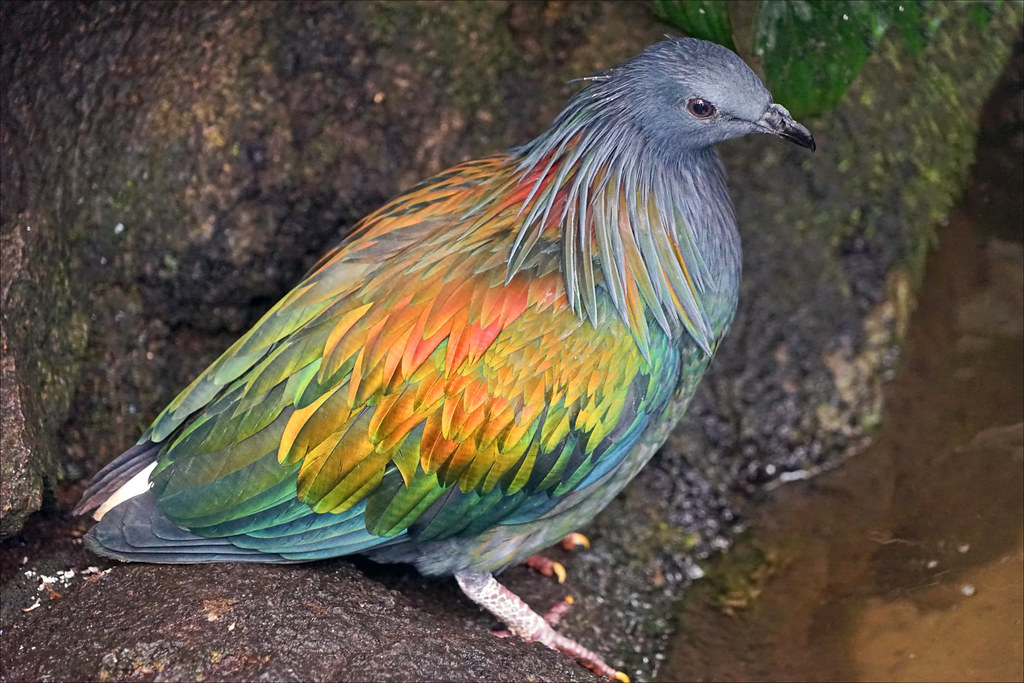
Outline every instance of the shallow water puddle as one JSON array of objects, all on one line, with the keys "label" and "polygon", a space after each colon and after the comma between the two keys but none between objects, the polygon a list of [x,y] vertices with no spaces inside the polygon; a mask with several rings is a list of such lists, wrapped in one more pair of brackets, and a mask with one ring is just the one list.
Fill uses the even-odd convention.
[{"label": "shallow water puddle", "polygon": [[1024,277],[1019,158],[1010,177],[996,178],[981,148],[975,184],[941,235],[941,248],[931,256],[902,366],[887,393],[887,425],[875,445],[837,470],[814,479],[778,487],[750,512],[750,531],[689,591],[676,638],[660,680],[1024,681]]}]

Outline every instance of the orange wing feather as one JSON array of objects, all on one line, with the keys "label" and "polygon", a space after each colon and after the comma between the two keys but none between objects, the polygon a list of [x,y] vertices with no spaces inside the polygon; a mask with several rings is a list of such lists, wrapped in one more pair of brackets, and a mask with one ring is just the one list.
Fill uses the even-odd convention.
[{"label": "orange wing feather", "polygon": [[[558,457],[558,469],[566,467],[562,441],[576,428],[591,451],[617,422],[624,406],[606,398],[623,393],[636,374],[651,371],[617,313],[609,305],[597,329],[570,310],[558,264],[556,213],[529,261],[506,283],[507,264],[525,191],[521,188],[495,208],[494,187],[510,186],[517,172],[504,156],[458,166],[393,201],[365,219],[343,244],[323,258],[310,275],[186,391],[205,395],[239,380],[264,393],[282,381],[292,381],[280,424],[278,460],[284,466],[299,465],[297,496],[317,512],[340,512],[367,498],[391,467],[398,469],[406,486],[394,503],[402,516],[387,533],[415,520],[414,513],[448,486],[488,491],[499,484],[517,490],[529,481],[555,483],[559,473],[532,473],[539,456]],[[154,423],[154,429],[171,431],[197,399],[185,395]]]}]

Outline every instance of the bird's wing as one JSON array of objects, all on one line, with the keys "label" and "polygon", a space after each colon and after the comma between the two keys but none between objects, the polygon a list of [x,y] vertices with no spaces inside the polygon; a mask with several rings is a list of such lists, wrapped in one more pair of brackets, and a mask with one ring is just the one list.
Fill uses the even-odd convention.
[{"label": "bird's wing", "polygon": [[[505,282],[515,211],[479,211],[480,177],[494,177],[493,160],[461,166],[422,185],[371,215],[350,240],[326,257],[309,276],[169,405],[142,439],[166,443],[151,479],[161,508],[173,521],[211,536],[255,532],[319,512],[347,518],[365,509],[365,531],[383,539],[404,531],[429,509],[434,519],[443,503],[431,505],[455,489],[499,498],[540,491],[556,497],[601,475],[625,456],[648,420],[665,408],[678,376],[678,355],[666,341],[646,360],[611,303],[604,302],[597,327],[570,311],[558,263],[559,249],[538,244],[535,257]],[[433,524],[433,536],[451,533],[465,519]]]}]

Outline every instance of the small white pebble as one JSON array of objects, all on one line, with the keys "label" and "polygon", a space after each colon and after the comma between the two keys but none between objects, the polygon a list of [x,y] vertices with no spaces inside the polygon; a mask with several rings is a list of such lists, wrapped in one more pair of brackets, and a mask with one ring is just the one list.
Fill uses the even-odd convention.
[{"label": "small white pebble", "polygon": [[124,232],[125,226],[121,223],[117,223],[114,228],[114,233],[116,234],[120,234]]},{"label": "small white pebble", "polygon": [[929,560],[926,565],[927,570],[928,569],[933,569],[938,566],[939,562],[938,561],[933,559],[934,560]]},{"label": "small white pebble", "polygon": [[960,591],[965,597],[969,597],[974,595],[976,591],[975,585],[970,584],[965,584],[961,587]]},{"label": "small white pebble", "polygon": [[964,554],[968,552],[970,548],[970,544],[964,543],[965,544],[961,544],[957,547],[957,551],[962,554]]},{"label": "small white pebble", "polygon": [[789,483],[789,482],[802,480],[810,478],[812,473],[806,470],[796,470],[798,471],[783,472],[779,477],[779,481],[783,483]]}]

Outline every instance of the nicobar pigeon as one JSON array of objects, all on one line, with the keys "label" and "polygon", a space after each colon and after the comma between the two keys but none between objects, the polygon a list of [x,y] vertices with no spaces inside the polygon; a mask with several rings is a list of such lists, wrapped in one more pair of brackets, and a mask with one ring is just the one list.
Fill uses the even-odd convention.
[{"label": "nicobar pigeon", "polygon": [[715,143],[750,133],[773,134],[814,150],[814,138],[773,97],[743,61],[724,47],[694,39],[668,39],[587,81],[544,134],[507,152],[460,164],[416,185],[362,220],[305,278],[164,409],[135,445],[96,474],[76,510],[98,519],[85,538],[92,551],[121,560],[147,562],[296,562],[356,554],[384,562],[410,562],[426,575],[452,574],[468,597],[494,614],[515,634],[564,652],[602,675],[628,680],[591,651],[555,631],[552,625],[492,577],[552,545],[594,517],[644,466],[679,420],[735,313],[741,265],[740,239]]}]

